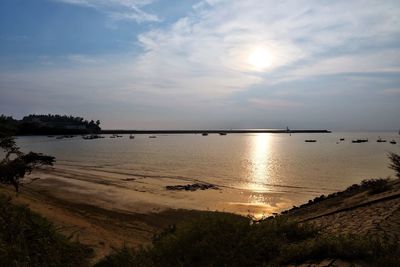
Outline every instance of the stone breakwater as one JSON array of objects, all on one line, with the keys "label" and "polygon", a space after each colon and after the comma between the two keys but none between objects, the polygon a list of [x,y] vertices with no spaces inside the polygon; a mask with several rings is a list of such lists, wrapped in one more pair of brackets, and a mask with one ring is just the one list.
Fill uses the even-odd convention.
[{"label": "stone breakwater", "polygon": [[353,234],[363,236],[368,236],[374,239],[378,239],[383,241],[400,242],[400,180],[390,181],[390,189],[380,193],[372,195],[365,191],[360,192],[349,197],[337,197],[316,203],[307,207],[287,212],[287,215],[301,222],[309,222],[321,228],[325,233],[344,234]]}]

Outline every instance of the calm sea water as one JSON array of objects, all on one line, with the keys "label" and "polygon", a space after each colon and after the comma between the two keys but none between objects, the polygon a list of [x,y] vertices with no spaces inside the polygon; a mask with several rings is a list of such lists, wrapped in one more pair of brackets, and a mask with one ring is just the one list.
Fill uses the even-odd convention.
[{"label": "calm sea water", "polygon": [[[396,133],[378,133],[287,134],[229,134],[223,137],[212,133],[208,136],[194,135],[159,135],[153,139],[145,135],[136,135],[134,140],[125,135],[121,138],[108,138],[93,140],[84,140],[80,137],[60,140],[46,137],[18,137],[18,143],[24,151],[34,151],[54,155],[57,159],[57,166],[79,169],[96,170],[97,174],[102,173],[102,179],[115,179],[114,174],[122,173],[134,177],[149,177],[167,180],[170,184],[180,180],[183,184],[198,181],[213,183],[221,187],[248,192],[253,199],[273,193],[285,193],[287,198],[292,198],[294,204],[318,195],[336,191],[367,178],[394,176],[393,171],[387,167],[389,163],[387,156],[388,152],[400,153],[400,136]],[[357,138],[369,138],[369,143],[354,144],[350,141]],[[385,143],[376,143],[379,136],[389,141]],[[317,139],[316,143],[305,143],[304,139]],[[229,198],[236,198],[234,194],[226,197],[223,201],[229,201]],[[397,141],[396,145],[388,143],[393,139]],[[345,141],[338,140],[345,137]]]}]

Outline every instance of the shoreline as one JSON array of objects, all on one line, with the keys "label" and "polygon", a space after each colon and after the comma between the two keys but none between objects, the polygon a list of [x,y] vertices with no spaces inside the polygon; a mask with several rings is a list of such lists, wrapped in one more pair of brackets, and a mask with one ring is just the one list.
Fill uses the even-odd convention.
[{"label": "shoreline", "polygon": [[[47,191],[34,189],[24,186],[21,194],[15,197],[15,192],[2,186],[0,191],[12,197],[12,201],[16,204],[26,205],[31,209],[50,220],[61,233],[93,248],[96,256],[91,261],[96,262],[113,251],[124,246],[134,247],[145,246],[151,244],[152,237],[161,230],[188,218],[193,218],[212,211],[181,209],[166,209],[155,212],[138,213],[115,209],[102,208],[91,203],[80,203],[55,197]],[[345,234],[367,235],[371,238],[400,241],[400,180],[390,180],[391,189],[380,193],[371,195],[364,190],[351,195],[337,196],[284,212],[279,216],[287,216],[291,219],[300,222],[308,222],[318,226],[326,233]]]},{"label": "shoreline", "polygon": [[[170,209],[177,209],[213,211],[223,211],[258,217],[280,212],[293,206],[293,204],[301,203],[317,195],[314,191],[309,193],[307,188],[304,193],[296,192],[297,188],[282,188],[278,186],[271,191],[265,192],[256,192],[243,188],[230,187],[218,184],[212,184],[219,188],[193,191],[187,190],[176,191],[166,189],[170,186],[185,186],[198,183],[207,184],[207,182],[180,176],[160,176],[143,173],[108,172],[103,169],[82,168],[57,165],[56,167],[42,169],[31,174],[28,178],[34,179],[41,178],[25,186],[37,191],[45,192],[55,198],[83,203],[90,201],[93,205],[108,209],[140,213],[157,212]],[[321,190],[321,193],[327,193],[332,191]]]}]

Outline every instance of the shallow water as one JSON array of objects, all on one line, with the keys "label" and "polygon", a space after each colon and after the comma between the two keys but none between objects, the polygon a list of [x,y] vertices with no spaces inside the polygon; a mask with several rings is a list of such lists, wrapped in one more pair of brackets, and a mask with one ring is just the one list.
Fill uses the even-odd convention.
[{"label": "shallow water", "polygon": [[[94,177],[118,186],[109,197],[117,195],[129,195],[129,201],[124,197],[112,200],[116,202],[133,201],[138,194],[143,191],[151,192],[155,197],[160,196],[159,204],[174,208],[216,208],[243,213],[250,212],[260,212],[264,206],[267,212],[278,211],[303,202],[313,197],[343,189],[352,184],[367,178],[394,176],[393,171],[389,169],[387,155],[389,151],[400,153],[400,136],[396,133],[379,133],[286,134],[230,134],[223,136],[212,134],[208,136],[194,135],[158,135],[154,140],[145,135],[138,135],[132,140],[126,135],[121,138],[108,138],[84,141],[80,136],[69,139],[59,139],[44,137],[18,137],[18,143],[25,152],[30,150],[52,155],[57,158],[56,166],[65,169],[83,171]],[[222,190],[210,192],[166,192],[165,185],[186,184],[200,181],[215,184]],[[354,144],[350,141],[357,138],[369,138],[369,143]],[[389,141],[385,143],[377,143],[378,136]],[[304,139],[317,139],[316,143],[305,143]],[[398,142],[395,146],[388,142],[393,139]],[[77,193],[80,185],[75,184]],[[158,204],[156,200],[152,199],[153,204]],[[92,186],[85,183],[85,188]],[[343,137],[346,141],[338,141]]]}]

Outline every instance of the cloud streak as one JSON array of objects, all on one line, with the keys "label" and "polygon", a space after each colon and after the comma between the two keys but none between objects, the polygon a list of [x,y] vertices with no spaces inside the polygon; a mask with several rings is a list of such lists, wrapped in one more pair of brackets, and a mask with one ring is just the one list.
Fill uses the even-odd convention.
[{"label": "cloud streak", "polygon": [[123,20],[134,21],[138,23],[147,22],[157,22],[161,20],[155,15],[145,12],[142,8],[152,3],[152,0],[53,0],[55,1],[62,2],[68,4],[91,8],[98,10],[106,14],[113,20]]}]

